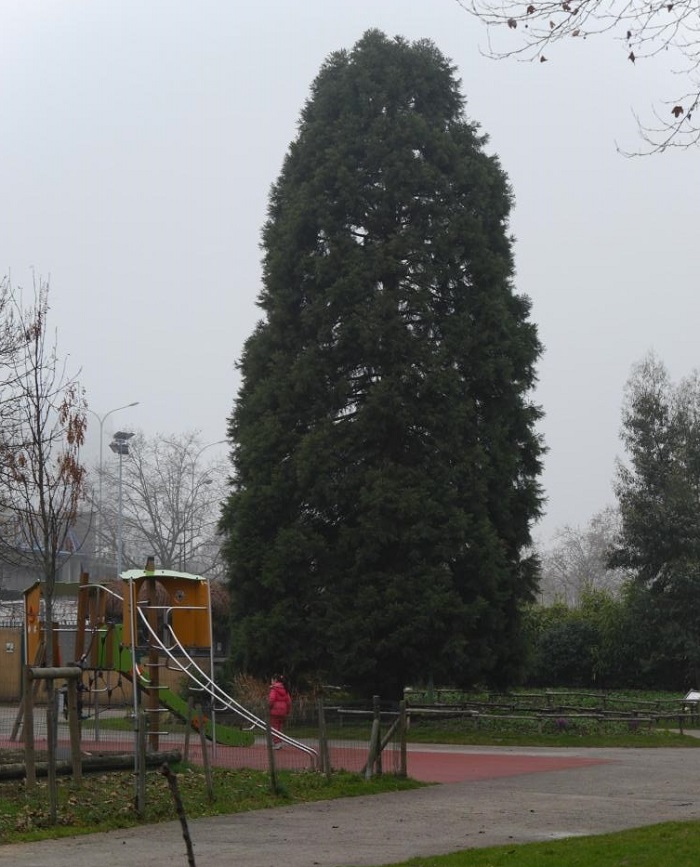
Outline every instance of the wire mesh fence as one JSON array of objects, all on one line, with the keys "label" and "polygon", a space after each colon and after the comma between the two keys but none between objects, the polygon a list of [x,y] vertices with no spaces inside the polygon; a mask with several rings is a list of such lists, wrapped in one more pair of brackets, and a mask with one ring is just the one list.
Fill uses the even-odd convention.
[{"label": "wire mesh fence", "polygon": [[[289,740],[271,754],[268,731],[263,727],[252,728],[234,712],[220,712],[207,701],[191,703],[192,715],[188,721],[164,709],[155,721],[151,717],[147,724],[148,753],[176,755],[191,764],[202,765],[206,759],[215,767],[268,770],[272,760],[278,770],[299,771],[318,770],[400,774],[405,772],[403,765],[399,703],[370,701],[327,705],[322,702],[300,702],[287,720],[283,732]],[[115,688],[110,696],[85,689],[78,692],[81,753],[86,764],[95,767],[115,767],[114,757],[122,754],[126,768],[137,750],[138,728],[132,707]],[[26,722],[23,703],[0,706],[0,749],[16,752],[24,749]],[[67,689],[57,688],[57,757],[67,761],[70,757],[70,734]],[[43,695],[38,694],[32,716],[34,749],[41,756],[46,752],[48,735],[46,705]],[[294,741],[305,746],[307,750],[296,747]],[[323,765],[324,751],[329,767]],[[206,725],[206,736],[201,735]]]}]

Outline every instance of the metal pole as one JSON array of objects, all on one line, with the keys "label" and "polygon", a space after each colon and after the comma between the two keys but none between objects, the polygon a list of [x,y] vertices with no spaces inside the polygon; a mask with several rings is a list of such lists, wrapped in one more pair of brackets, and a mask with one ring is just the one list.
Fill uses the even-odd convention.
[{"label": "metal pole", "polygon": [[98,497],[98,508],[96,526],[96,541],[95,552],[101,562],[103,549],[102,530],[103,498],[103,477],[104,473],[103,450],[104,446],[103,439],[103,433],[104,423],[109,416],[124,409],[133,407],[138,405],[140,401],[135,401],[128,404],[117,407],[100,416],[97,412],[88,408],[86,410],[98,419],[99,427],[99,474]]},{"label": "metal pole", "polygon": [[122,473],[123,453],[120,448],[119,455],[119,476],[118,499],[117,554],[117,577],[120,576],[122,569]]},{"label": "metal pole", "polygon": [[195,515],[194,513],[195,505],[195,483],[196,463],[201,450],[193,458],[191,477],[191,497],[190,536],[190,549],[188,558],[187,541],[187,529],[185,524],[185,543],[183,547],[184,554],[183,559],[183,571],[186,571],[194,556]]},{"label": "metal pole", "polygon": [[97,552],[101,562],[101,557],[103,549],[102,536],[102,522],[103,500],[103,424],[105,416],[101,419],[98,415],[99,423],[100,438],[99,451],[99,480],[98,497],[97,534],[96,532],[98,549]]}]

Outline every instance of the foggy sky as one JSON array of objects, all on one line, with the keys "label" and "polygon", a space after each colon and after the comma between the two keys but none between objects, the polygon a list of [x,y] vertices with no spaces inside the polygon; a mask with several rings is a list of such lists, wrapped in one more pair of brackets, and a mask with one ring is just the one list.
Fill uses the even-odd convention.
[{"label": "foggy sky", "polygon": [[[547,65],[484,58],[485,30],[452,0],[273,0],[240,5],[229,0],[55,1],[0,0],[0,273],[10,273],[14,284],[30,287],[33,272],[51,281],[51,326],[57,329],[59,349],[81,373],[90,407],[99,414],[138,399],[140,406],[113,415],[105,424],[105,438],[119,428],[167,434],[199,430],[203,444],[223,439],[239,382],[235,364],[260,314],[255,302],[260,288],[260,237],[270,185],[275,181],[312,81],[329,52],[352,46],[370,26],[411,39],[430,38],[457,66],[470,117],[480,122],[513,185],[517,291],[530,295],[544,350],[535,398],[546,411],[541,427],[549,449],[543,482],[548,499],[547,514],[535,532],[543,540],[562,524],[584,525],[593,514],[614,501],[611,487],[615,457],[623,455],[618,437],[622,391],[632,365],[653,348],[677,380],[697,366],[696,338],[700,298],[694,284],[700,154],[693,151],[626,160],[615,149],[640,147],[633,110],[648,116],[652,103],[675,94],[667,57],[630,65],[623,44],[606,37],[549,51]],[[96,453],[97,424],[93,422],[90,444]]]}]

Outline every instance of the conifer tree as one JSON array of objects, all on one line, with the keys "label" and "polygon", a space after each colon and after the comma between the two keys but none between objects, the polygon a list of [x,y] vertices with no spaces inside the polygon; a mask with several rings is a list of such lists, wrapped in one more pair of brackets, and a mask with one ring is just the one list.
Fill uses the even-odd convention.
[{"label": "conifer tree", "polygon": [[529,400],[541,348],[527,298],[514,292],[511,242],[507,228],[512,193],[497,158],[484,153],[486,138],[468,118],[453,67],[430,41],[409,42],[371,30],[350,50],[331,54],[316,79],[272,194],[263,234],[264,284],[258,300],[264,317],[246,343],[240,365],[242,383],[229,427],[234,465],[232,488],[221,519],[231,584],[234,663],[259,675],[279,669],[397,695],[405,684],[421,680],[513,682],[522,658],[520,608],[536,586],[538,564],[530,552],[530,527],[542,504],[538,482],[543,446],[535,427],[542,412]]}]

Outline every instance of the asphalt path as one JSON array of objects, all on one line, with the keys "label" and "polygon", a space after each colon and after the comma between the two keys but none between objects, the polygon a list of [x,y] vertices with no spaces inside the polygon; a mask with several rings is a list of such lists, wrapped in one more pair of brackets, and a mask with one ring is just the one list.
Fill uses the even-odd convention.
[{"label": "asphalt path", "polygon": [[[455,781],[411,791],[314,803],[190,821],[196,867],[367,867],[467,848],[545,840],[609,832],[666,821],[700,819],[700,751],[683,749],[597,749],[593,750],[444,747],[414,747],[409,754],[409,773],[432,764],[437,778],[448,768]],[[114,867],[133,864],[163,867],[187,867],[188,860],[180,824],[167,823],[61,840],[0,846],[0,865],[15,867]]]}]

